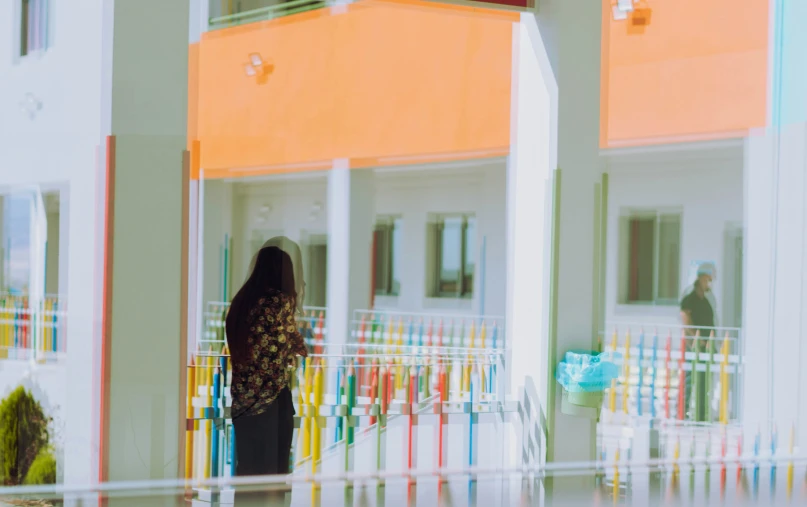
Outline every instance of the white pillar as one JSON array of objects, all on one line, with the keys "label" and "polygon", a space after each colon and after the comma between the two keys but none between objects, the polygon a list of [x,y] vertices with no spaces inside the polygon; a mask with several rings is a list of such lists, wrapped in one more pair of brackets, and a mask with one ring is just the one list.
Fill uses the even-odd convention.
[{"label": "white pillar", "polygon": [[0,195],[0,292],[4,292],[5,288],[6,280],[5,281],[8,257],[5,229],[5,224],[7,212],[6,209],[6,198],[4,195]]},{"label": "white pillar", "polygon": [[115,481],[177,478],[184,464],[181,451],[184,440],[184,345],[182,341],[182,273],[188,263],[183,257],[183,155],[186,145],[189,1],[130,0],[114,2],[113,20],[110,132],[116,138],[108,206],[107,264],[104,351],[105,391],[102,395],[101,475],[103,480]]},{"label": "white pillar", "polygon": [[62,188],[59,192],[59,242],[57,256],[58,254],[58,268],[59,276],[57,281],[57,285],[60,296],[66,296],[67,292],[68,268],[68,251],[69,237],[68,233],[69,227],[69,210],[70,200],[68,188]]},{"label": "white pillar", "polygon": [[[561,411],[561,391],[553,376],[556,364],[569,349],[592,349],[596,343],[597,326],[594,308],[600,305],[595,268],[597,245],[595,222],[599,222],[595,196],[601,176],[599,168],[599,117],[602,4],[598,2],[573,2],[554,0],[543,2],[537,16],[524,13],[515,40],[518,57],[514,94],[514,138],[508,173],[508,252],[510,268],[508,274],[508,337],[512,348],[511,393],[526,376],[533,377],[547,417],[548,431],[547,460],[559,462],[594,460],[596,444],[596,422],[592,419],[565,415]],[[550,490],[590,491],[591,476],[549,481]],[[559,167],[550,181],[546,175]]]},{"label": "white pillar", "polygon": [[341,344],[349,342],[351,323],[355,309],[369,309],[370,297],[372,240],[374,217],[374,176],[371,170],[349,168],[346,160],[337,160],[328,175],[327,203],[326,207],[328,215],[327,317],[328,343]]},{"label": "white pillar", "polygon": [[[761,430],[765,449],[773,424],[778,426],[780,448],[787,449],[791,425],[796,425],[797,445],[807,434],[807,374],[802,373],[807,362],[807,347],[804,343],[807,326],[807,233],[807,105],[803,91],[807,83],[807,75],[800,71],[807,63],[803,50],[807,37],[801,26],[807,18],[807,3],[785,1],[771,4],[771,22],[769,88],[772,92],[769,102],[769,127],[752,131],[746,141],[745,179],[746,203],[745,269],[746,277],[744,297],[745,367],[741,414],[746,428],[746,439],[753,439],[757,429]],[[784,7],[784,13],[776,13],[776,7]]]},{"label": "white pillar", "polygon": [[59,260],[60,248],[60,237],[61,227],[60,208],[58,202],[54,205],[50,197],[44,201],[47,211],[47,230],[45,284],[45,294],[57,294],[60,290],[59,284],[60,272],[60,264]]},{"label": "white pillar", "polygon": [[[232,195],[233,191],[231,183],[219,180],[205,180],[203,184],[203,226],[202,241],[203,247],[202,286],[203,302],[202,311],[204,312],[208,302],[221,302],[224,297],[224,274],[223,270],[225,238],[233,238],[233,218],[235,202]],[[227,259],[230,266],[227,283],[228,287],[227,293],[231,299],[244,282],[249,261],[234,257],[231,249]],[[249,245],[247,238],[239,237],[238,245]],[[255,252],[240,252],[250,259]],[[234,248],[237,242],[232,241]]]},{"label": "white pillar", "polygon": [[189,0],[190,15],[189,18],[189,43],[195,43],[199,42],[203,33],[207,31],[210,13],[210,0]]},{"label": "white pillar", "polygon": [[[506,182],[506,166],[497,159],[496,163],[485,167],[483,192],[481,198],[484,205],[480,214],[477,218],[477,242],[479,246],[476,255],[477,274],[475,282],[475,304],[474,313],[482,313],[493,316],[505,316],[506,286],[505,267],[507,263],[506,251],[507,247],[507,230],[501,226],[506,222],[507,187]],[[484,274],[482,270],[483,239],[484,241]]]}]

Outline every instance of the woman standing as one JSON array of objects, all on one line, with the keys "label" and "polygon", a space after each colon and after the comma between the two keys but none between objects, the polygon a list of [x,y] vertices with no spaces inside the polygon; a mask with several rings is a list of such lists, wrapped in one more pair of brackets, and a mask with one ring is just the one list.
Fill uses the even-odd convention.
[{"label": "woman standing", "polygon": [[256,256],[253,269],[248,279],[233,299],[226,320],[227,343],[231,354],[233,372],[231,413],[235,430],[236,450],[236,476],[284,474],[289,473],[289,463],[292,440],[294,409],[289,384],[289,376],[295,362],[295,355],[307,356],[303,340],[298,330],[294,315],[299,306],[295,270],[290,255],[277,246],[264,246]]}]

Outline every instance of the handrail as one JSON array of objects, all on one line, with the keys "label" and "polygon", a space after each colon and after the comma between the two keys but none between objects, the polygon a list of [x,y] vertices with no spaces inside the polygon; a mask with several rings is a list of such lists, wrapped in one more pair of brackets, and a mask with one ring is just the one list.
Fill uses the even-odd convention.
[{"label": "handrail", "polygon": [[291,15],[324,7],[328,4],[323,0],[292,0],[274,5],[233,14],[210,18],[208,24],[210,29],[224,28],[259,21],[274,19],[278,17]]},{"label": "handrail", "polygon": [[[171,489],[177,492],[185,491],[191,483],[196,487],[261,486],[299,484],[322,484],[342,481],[355,482],[384,479],[430,478],[438,475],[443,478],[454,477],[500,477],[530,475],[539,475],[545,477],[593,474],[601,471],[602,463],[596,461],[562,462],[540,463],[529,466],[507,467],[474,466],[457,468],[396,470],[382,470],[366,472],[346,472],[334,474],[276,475],[236,477],[225,476],[216,478],[187,480],[179,479],[161,479],[142,481],[121,481],[91,484],[61,484],[38,486],[0,486],[0,496],[47,495],[72,495],[139,491],[149,490],[152,494],[155,489]],[[754,456],[746,453],[741,456],[690,457],[638,460],[630,463],[632,473],[660,471],[665,471],[676,466],[688,465],[748,467],[763,464],[768,467],[775,467],[796,464],[802,466],[807,463],[807,454]]]}]

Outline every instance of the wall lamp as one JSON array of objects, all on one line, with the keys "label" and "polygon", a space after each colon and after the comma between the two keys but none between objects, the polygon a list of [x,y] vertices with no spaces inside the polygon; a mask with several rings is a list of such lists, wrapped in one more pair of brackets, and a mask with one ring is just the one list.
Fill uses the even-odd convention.
[{"label": "wall lamp", "polygon": [[42,102],[35,96],[29,92],[25,97],[19,104],[22,111],[32,120],[36,117],[36,115],[42,108]]},{"label": "wall lamp", "polygon": [[273,70],[274,66],[264,61],[262,57],[259,53],[253,53],[249,55],[249,62],[244,65],[244,71],[248,78],[255,78],[258,84],[265,84],[268,80],[269,76]]},{"label": "wall lamp", "polygon": [[628,29],[628,34],[638,34],[643,33],[645,27],[650,24],[651,16],[652,12],[648,4],[648,0],[611,0],[612,8],[612,16],[615,21],[629,20]]}]

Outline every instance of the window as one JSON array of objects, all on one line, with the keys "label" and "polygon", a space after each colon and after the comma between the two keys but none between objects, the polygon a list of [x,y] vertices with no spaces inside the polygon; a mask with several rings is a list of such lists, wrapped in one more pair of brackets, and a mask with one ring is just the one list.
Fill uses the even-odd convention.
[{"label": "window", "polygon": [[375,227],[373,242],[373,271],[375,295],[398,295],[400,289],[401,257],[401,218],[385,217],[379,219]]},{"label": "window", "polygon": [[620,235],[621,258],[620,275],[620,303],[676,304],[679,296],[681,217],[680,213],[672,212],[643,211],[630,213],[622,217]]},{"label": "window", "polygon": [[1,277],[3,284],[0,288],[0,292],[7,292],[19,294],[28,292],[31,266],[31,223],[33,219],[31,211],[31,196],[17,195],[2,196],[2,218],[3,222],[0,226],[2,234],[3,245],[2,247],[3,273]]},{"label": "window", "polygon": [[431,225],[432,237],[429,247],[431,251],[432,263],[432,296],[439,297],[471,297],[473,293],[476,243],[476,219],[472,216],[460,215],[437,217]]},{"label": "window", "polygon": [[25,56],[36,51],[41,51],[47,49],[48,45],[49,9],[50,0],[20,0],[20,56]]}]

